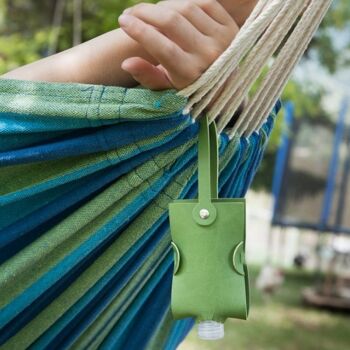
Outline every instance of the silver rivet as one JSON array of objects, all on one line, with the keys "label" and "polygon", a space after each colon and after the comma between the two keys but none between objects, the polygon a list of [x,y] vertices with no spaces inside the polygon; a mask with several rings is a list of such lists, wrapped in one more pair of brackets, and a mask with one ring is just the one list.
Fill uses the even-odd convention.
[{"label": "silver rivet", "polygon": [[199,214],[202,220],[203,218],[204,220],[208,218],[210,214],[208,210],[206,209],[201,209],[199,213]]}]

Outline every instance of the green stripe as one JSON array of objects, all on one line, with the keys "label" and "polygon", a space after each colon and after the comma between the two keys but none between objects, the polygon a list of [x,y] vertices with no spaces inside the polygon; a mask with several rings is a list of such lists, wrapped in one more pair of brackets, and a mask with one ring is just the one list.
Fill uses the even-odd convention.
[{"label": "green stripe", "polygon": [[147,345],[146,350],[157,350],[164,349],[164,347],[166,343],[173,324],[174,320],[172,316],[170,305],[167,311],[159,325],[156,331]]},{"label": "green stripe", "polygon": [[[142,215],[138,216],[116,241],[87,269],[61,294],[49,305],[33,320],[21,330],[4,345],[4,349],[23,348],[27,347],[47,329],[71,306],[109,270],[125,253],[160,217],[164,213],[164,209],[172,198],[177,198],[190,175],[194,173],[194,168],[193,166],[177,177],[175,182],[168,186],[167,191],[167,195],[160,193],[157,199],[152,202],[143,212]],[[165,239],[169,240],[169,236]]]},{"label": "green stripe", "polygon": [[[168,236],[160,241],[156,249],[152,252],[152,256],[146,260],[142,266],[127,284],[120,294],[116,296],[111,303],[98,317],[95,321],[79,338],[71,348],[78,350],[88,346],[90,340],[89,349],[97,349],[118,321],[127,310],[138,295],[142,293],[143,288],[152,276],[156,272],[159,265],[163,260],[169,250],[170,244]],[[143,277],[147,272],[147,278]]]},{"label": "green stripe", "polygon": [[[138,196],[142,192],[148,189],[150,183],[154,183],[163,173],[163,168],[172,162],[190,147],[191,143],[187,144],[164,154],[159,155],[121,178],[104,191],[82,207],[77,210],[60,223],[1,265],[0,288],[3,292],[0,302],[0,307],[4,306],[20,294],[68,254],[96,232],[101,227],[109,221]],[[12,276],[16,276],[17,283],[13,283]]]},{"label": "green stripe", "polygon": [[116,120],[120,118],[136,119],[149,119],[160,118],[179,111],[183,109],[186,103],[186,99],[178,95],[176,90],[154,91],[141,88],[129,89],[118,87],[88,84],[68,83],[38,82],[7,79],[0,79],[0,111],[38,116],[67,118],[112,120]]},{"label": "green stripe", "polygon": [[[116,241],[87,269],[61,294],[34,319],[6,343],[4,349],[22,348],[26,348],[33,342],[46,330],[65,312],[115,264],[140,237],[158,220],[165,210],[160,208],[166,208],[172,199],[178,198],[183,188],[196,169],[196,165],[194,165],[177,176],[172,184],[166,187],[164,193],[160,193],[156,199],[145,209],[142,215],[138,216]],[[235,143],[231,143],[222,157],[220,166],[221,170],[227,163],[232,155],[232,152],[236,146]],[[168,235],[164,238],[164,242],[170,243],[170,236]],[[130,289],[134,285],[130,282]],[[99,204],[104,203],[100,199]]]},{"label": "green stripe", "polygon": [[164,139],[175,132],[182,130],[187,122],[185,122],[172,129],[150,138],[138,141],[131,144],[108,151],[81,156],[70,157],[62,159],[3,167],[0,173],[0,195],[4,195],[22,190],[27,189],[39,184],[54,180],[63,176],[67,176],[77,171],[82,171],[87,168],[104,161],[108,161],[112,164],[117,163],[119,159],[124,158]]}]

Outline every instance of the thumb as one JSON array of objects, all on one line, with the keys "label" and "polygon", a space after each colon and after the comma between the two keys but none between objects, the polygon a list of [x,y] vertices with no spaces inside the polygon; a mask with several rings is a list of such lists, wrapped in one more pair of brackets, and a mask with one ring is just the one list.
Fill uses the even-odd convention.
[{"label": "thumb", "polygon": [[167,77],[166,73],[161,66],[155,66],[149,62],[142,58],[138,57],[133,57],[127,59],[123,61],[121,68],[127,72],[138,82],[143,86],[152,90],[161,90],[173,88],[172,84],[170,82]]}]

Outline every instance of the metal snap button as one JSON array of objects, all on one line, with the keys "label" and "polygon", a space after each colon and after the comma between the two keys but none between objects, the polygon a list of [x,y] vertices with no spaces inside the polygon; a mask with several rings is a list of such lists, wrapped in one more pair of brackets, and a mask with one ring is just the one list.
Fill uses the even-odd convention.
[{"label": "metal snap button", "polygon": [[207,219],[210,215],[209,211],[206,209],[201,209],[199,213],[199,214],[202,220],[203,218],[204,220]]}]

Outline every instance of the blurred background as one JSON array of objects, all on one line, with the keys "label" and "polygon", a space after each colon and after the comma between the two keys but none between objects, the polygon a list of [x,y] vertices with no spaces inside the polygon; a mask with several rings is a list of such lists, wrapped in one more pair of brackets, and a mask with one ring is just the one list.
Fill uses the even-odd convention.
[{"label": "blurred background", "polygon": [[[350,123],[350,8],[348,0],[334,0],[333,5],[302,61],[294,72],[282,96],[283,105],[261,167],[247,196],[248,209],[247,236],[247,258],[251,273],[252,305],[249,321],[229,320],[225,326],[226,335],[224,340],[213,342],[198,341],[195,328],[181,346],[180,350],[233,349],[338,350],[350,348]],[[123,0],[0,0],[0,74],[48,55],[65,49],[117,27],[117,19],[123,9],[141,1]]]}]

